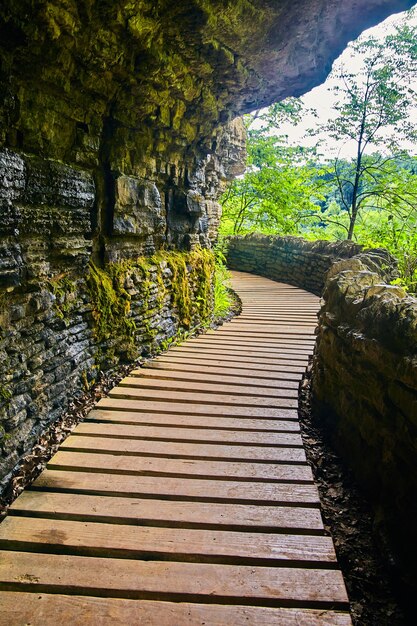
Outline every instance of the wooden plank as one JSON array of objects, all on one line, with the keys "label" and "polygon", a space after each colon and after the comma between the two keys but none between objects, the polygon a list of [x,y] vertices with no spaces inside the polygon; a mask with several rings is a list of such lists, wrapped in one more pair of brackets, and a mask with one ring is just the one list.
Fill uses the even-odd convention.
[{"label": "wooden plank", "polygon": [[265,323],[257,322],[241,322],[239,317],[232,319],[227,325],[230,330],[247,332],[260,330],[263,332],[271,332],[276,334],[278,333],[288,337],[301,338],[307,337],[310,340],[315,328],[315,324],[288,324],[276,322],[269,322]]},{"label": "wooden plank", "polygon": [[301,567],[304,563],[318,567],[322,564],[332,565],[336,562],[332,539],[324,536],[303,535],[301,542],[299,535],[280,533],[260,533],[218,530],[192,529],[107,524],[98,522],[92,522],[7,516],[0,526],[0,549],[26,550],[42,552],[45,547],[50,551],[64,551],[68,553],[106,557],[209,562],[243,564],[257,563],[261,565],[290,564]]},{"label": "wooden plank", "polygon": [[224,459],[260,462],[293,463],[306,463],[305,450],[301,447],[271,447],[232,445],[202,442],[175,442],[148,440],[131,440],[123,438],[118,438],[94,436],[84,436],[73,434],[61,444],[61,449],[68,449],[73,451],[82,450],[87,450],[106,453],[122,453],[126,455],[153,456],[165,456],[173,458],[184,458],[188,457],[206,459]]},{"label": "wooden plank", "polygon": [[287,465],[275,463],[241,463],[201,460],[166,459],[147,457],[134,457],[121,454],[105,454],[85,452],[74,452],[59,450],[47,464],[48,469],[63,469],[105,472],[120,474],[143,475],[165,475],[220,479],[296,482],[300,483],[313,482],[313,478],[310,467],[306,465]]},{"label": "wooden plank", "polygon": [[[258,390],[261,389],[276,390],[277,388],[298,390],[299,382],[296,380],[274,379],[265,379],[261,380],[247,376],[236,376],[230,373],[226,375],[226,367],[221,373],[212,373],[208,367],[203,371],[204,365],[202,370],[194,372],[192,378],[193,382],[197,382],[199,387],[201,382],[216,384],[226,384],[230,386],[234,385],[238,387],[250,387],[252,392],[252,387]],[[161,380],[171,380],[189,382],[190,378],[189,372],[182,368],[174,369],[165,369],[161,367],[157,369],[146,367],[133,370],[130,375],[140,377],[149,381],[150,379]]]},{"label": "wooden plank", "polygon": [[211,345],[208,343],[203,346],[194,346],[187,343],[171,349],[169,353],[176,354],[184,352],[200,354],[203,359],[209,354],[217,354],[221,355],[226,354],[237,356],[256,357],[267,359],[298,361],[304,362],[308,360],[309,352],[298,351],[285,348],[279,349],[270,347],[268,348],[253,348],[242,346],[229,346]]},{"label": "wooden plank", "polygon": [[[314,336],[309,333],[307,336],[303,337],[298,336],[294,337],[287,333],[279,333],[267,331],[264,328],[259,330],[252,330],[248,329],[248,334],[242,335],[237,328],[228,323],[221,326],[215,330],[207,330],[198,337],[218,337],[218,338],[230,336],[250,340],[254,337],[258,338],[260,337],[269,338],[275,341],[288,341],[289,343],[298,345],[298,342],[305,343],[314,343]],[[238,322],[240,316],[236,318],[236,322]]]},{"label": "wooden plank", "polygon": [[269,446],[303,447],[300,433],[286,433],[252,432],[228,430],[224,430],[175,428],[170,426],[158,427],[154,426],[117,424],[107,423],[85,422],[80,424],[73,430],[73,435],[93,435],[103,437],[126,438],[130,440],[150,439],[166,441],[184,441],[214,443],[243,444]]},{"label": "wooden plank", "polygon": [[304,338],[306,336],[309,338],[313,336],[316,325],[311,324],[311,325],[288,324],[276,322],[261,323],[253,322],[230,321],[230,327],[235,330],[238,330],[244,333],[255,331],[270,332],[287,336],[297,337],[299,335]]},{"label": "wooden plank", "polygon": [[218,381],[214,382],[200,381],[196,385],[196,380],[193,376],[193,381],[185,380],[171,380],[135,375],[133,371],[132,374],[119,382],[119,386],[157,389],[161,391],[167,391],[171,390],[176,391],[189,391],[198,389],[199,392],[206,392],[234,395],[239,395],[267,397],[274,398],[278,397],[298,398],[298,389],[294,388],[293,389],[277,387],[250,387],[250,390],[245,384],[231,385]]},{"label": "wooden plank", "polygon": [[156,615],[158,626],[200,626],[205,623],[214,626],[247,626],[251,624],[261,626],[351,626],[350,615],[342,612],[305,609],[274,608],[231,605],[227,606],[202,604],[163,602],[144,600],[139,601],[115,598],[107,598],[53,594],[41,594],[2,592],[1,596],[2,614],[8,626],[21,626],[26,623],[32,626],[55,626],[59,624],[75,626],[86,626],[90,624],[110,624],[114,626],[125,626],[129,624],[139,624],[143,626],[154,626]]},{"label": "wooden plank", "polygon": [[170,348],[169,354],[175,354],[180,353],[185,351],[194,353],[201,354],[203,358],[208,354],[214,353],[223,354],[227,353],[234,356],[241,356],[242,353],[253,358],[257,358],[283,360],[304,361],[309,355],[311,351],[306,351],[284,347],[279,348],[271,346],[267,347],[257,347],[241,346],[238,342],[232,345],[226,345],[207,342],[203,345],[199,344],[197,345],[186,343]]},{"label": "wooden plank", "polygon": [[202,363],[200,359],[184,358],[168,358],[164,355],[160,355],[155,360],[146,363],[146,368],[159,369],[168,369],[195,372],[211,372],[219,374],[232,374],[235,376],[242,376],[246,377],[250,375],[253,379],[278,380],[284,380],[301,381],[301,375],[305,372],[305,367],[284,366],[270,365],[261,365],[239,361],[233,363],[225,362],[218,360],[217,362],[211,361]]},{"label": "wooden plank", "polygon": [[275,349],[284,349],[290,352],[310,353],[314,347],[314,343],[304,342],[298,342],[291,344],[284,340],[276,340],[268,341],[267,339],[259,338],[248,338],[237,336],[229,336],[221,337],[210,335],[201,335],[196,339],[189,340],[186,345],[191,346],[215,346],[240,347],[244,349],[247,347]]},{"label": "wooden plank", "polygon": [[113,398],[128,398],[148,400],[154,399],[159,401],[170,402],[195,403],[204,404],[245,406],[268,407],[298,408],[298,398],[276,397],[274,398],[227,394],[208,392],[208,393],[191,391],[187,389],[180,391],[170,390],[166,390],[162,394],[159,389],[152,389],[144,387],[131,387],[126,384],[115,387],[109,392],[109,396]]},{"label": "wooden plank", "polygon": [[[291,323],[295,321],[299,323],[310,324],[318,324],[318,313],[310,308],[302,310],[301,305],[299,310],[299,305],[294,305],[288,308],[274,309],[271,304],[266,307],[245,307],[245,312],[239,316],[239,321],[255,321],[260,322],[265,320],[269,322],[272,321]],[[298,309],[296,314],[294,310],[294,306]]]},{"label": "wooden plank", "polygon": [[163,426],[164,425],[182,427],[195,427],[200,428],[225,429],[282,432],[299,432],[299,424],[294,420],[270,420],[258,418],[254,419],[246,418],[218,417],[197,415],[172,415],[165,413],[149,413],[109,410],[104,410],[94,409],[87,415],[86,420],[91,421],[95,421],[121,423],[142,424]]},{"label": "wooden plank", "polygon": [[284,339],[277,338],[270,341],[262,338],[255,338],[238,335],[215,335],[204,333],[179,344],[180,345],[198,346],[217,345],[229,345],[233,347],[246,346],[251,346],[275,349],[283,348],[294,351],[305,351],[311,349],[312,345],[311,341],[304,340],[289,343]]},{"label": "wooden plank", "polygon": [[[244,356],[221,354],[223,355],[205,354],[203,359],[205,364],[209,361],[217,365],[223,365],[227,362],[231,362],[233,367],[242,367],[243,365],[250,366],[250,368],[257,369],[283,370],[295,372],[304,373],[306,368],[306,363],[302,363],[289,359],[278,358],[276,359],[270,359],[259,357],[244,358]],[[165,362],[168,358],[170,362],[180,362],[185,360],[191,362],[201,363],[202,358],[184,351],[174,353],[173,348],[168,355],[162,355],[156,358],[160,362]]]},{"label": "wooden plank", "polygon": [[241,377],[251,377],[255,384],[274,384],[279,381],[290,381],[299,383],[302,377],[301,375],[305,368],[294,368],[302,371],[291,371],[293,368],[277,367],[259,366],[264,369],[258,369],[258,366],[252,368],[250,364],[246,364],[243,362],[232,364],[219,362],[218,365],[206,361],[203,363],[197,359],[192,360],[188,359],[176,359],[168,360],[161,355],[152,361],[146,362],[143,367],[146,371],[155,369],[167,371],[171,370],[180,373],[193,372],[213,375]]},{"label": "wooden plank", "polygon": [[98,408],[148,412],[161,413],[165,412],[173,414],[177,413],[182,414],[192,414],[239,417],[252,417],[286,419],[298,419],[298,415],[296,410],[291,408],[279,408],[248,406],[218,405],[177,402],[149,401],[138,399],[128,399],[108,397],[100,400],[96,405]]},{"label": "wooden plank", "polygon": [[228,326],[215,330],[219,337],[239,338],[245,338],[249,340],[256,339],[262,339],[266,340],[270,339],[275,342],[285,343],[285,345],[299,345],[300,341],[304,345],[310,345],[314,348],[315,340],[314,335],[298,336],[295,337],[284,333],[274,332],[268,332],[262,329],[256,330],[251,330],[247,329],[243,332],[240,330],[231,328]]},{"label": "wooden plank", "polygon": [[164,525],[184,527],[223,527],[239,529],[248,528],[271,531],[279,529],[291,532],[320,533],[324,531],[319,508],[281,506],[256,506],[248,504],[213,503],[147,499],[47,492],[39,491],[24,491],[10,507],[10,514],[70,519],[130,524]]},{"label": "wooden plank", "polygon": [[207,564],[195,563],[141,561],[135,560],[48,554],[25,553],[14,551],[11,559],[9,553],[2,551],[0,555],[0,581],[9,591],[11,587],[16,590],[64,593],[70,590],[73,595],[79,593],[111,597],[115,595],[120,597],[152,599],[156,594],[160,600],[174,598],[178,601],[208,601],[215,604],[218,600],[233,602],[249,601],[253,604],[269,602],[273,605],[303,603],[308,608],[347,608],[348,601],[341,573],[335,570]]},{"label": "wooden plank", "polygon": [[161,478],[156,477],[117,475],[84,472],[58,471],[46,469],[34,482],[34,487],[38,489],[47,489],[55,491],[63,490],[120,496],[124,494],[130,497],[151,497],[157,499],[161,497],[172,499],[198,499],[202,501],[225,501],[242,503],[246,501],[263,505],[277,503],[299,505],[303,506],[319,504],[317,489],[314,485],[299,485],[289,484],[208,480],[165,477]]}]

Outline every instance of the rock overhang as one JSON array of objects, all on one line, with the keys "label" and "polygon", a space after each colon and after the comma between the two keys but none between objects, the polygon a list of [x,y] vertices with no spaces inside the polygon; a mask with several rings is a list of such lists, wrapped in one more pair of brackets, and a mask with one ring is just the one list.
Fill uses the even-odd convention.
[{"label": "rock overhang", "polygon": [[6,0],[0,10],[3,25],[1,41],[3,114],[1,142],[56,158],[90,164],[99,157],[100,144],[106,136],[113,136],[109,157],[121,170],[133,169],[138,155],[195,152],[204,144],[204,153],[210,150],[207,140],[217,126],[241,114],[292,95],[298,96],[322,81],[330,69],[332,62],[350,40],[391,13],[409,8],[413,0],[358,0],[342,3],[337,0],[194,0],[186,1],[110,0],[106,1],[46,0],[39,2]]}]

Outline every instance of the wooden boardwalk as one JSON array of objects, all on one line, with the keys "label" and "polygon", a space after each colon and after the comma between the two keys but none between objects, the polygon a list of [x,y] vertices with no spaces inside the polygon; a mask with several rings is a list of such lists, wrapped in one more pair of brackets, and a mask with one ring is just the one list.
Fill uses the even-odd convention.
[{"label": "wooden boardwalk", "polygon": [[345,587],[336,559],[332,540],[324,534],[317,491],[303,448],[297,416],[298,384],[313,348],[318,298],[299,289],[246,274],[234,273],[234,286],[244,302],[242,315],[217,330],[189,341],[157,358],[145,368],[133,372],[104,398],[63,444],[33,486],[18,497],[0,528],[0,624],[42,626],[73,625],[232,625],[347,626],[351,624]]}]

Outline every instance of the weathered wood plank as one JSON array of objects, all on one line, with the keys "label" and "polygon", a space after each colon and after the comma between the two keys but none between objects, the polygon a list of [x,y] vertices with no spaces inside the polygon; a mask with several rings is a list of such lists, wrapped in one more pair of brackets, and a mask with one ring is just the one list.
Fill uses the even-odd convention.
[{"label": "weathered wood plank", "polygon": [[232,445],[201,442],[184,442],[145,440],[133,440],[122,438],[78,435],[75,433],[66,439],[61,445],[61,449],[80,450],[89,450],[94,452],[122,453],[126,455],[144,455],[186,458],[188,457],[225,460],[227,459],[234,460],[283,463],[307,463],[303,447],[271,447]]},{"label": "weathered wood plank", "polygon": [[310,563],[333,565],[336,561],[332,540],[326,536],[303,535],[301,542],[300,536],[282,533],[261,533],[199,529],[191,529],[122,525],[107,524],[98,522],[92,522],[8,516],[0,526],[0,549],[26,550],[42,552],[44,548],[54,552],[64,550],[68,553],[107,557],[186,561],[216,562],[221,563],[248,564],[262,561],[264,565],[289,562],[297,566],[303,566],[303,562]]},{"label": "weathered wood plank", "polygon": [[298,409],[298,399],[290,397],[264,397],[245,395],[226,394],[210,392],[201,392],[201,393],[186,389],[178,391],[169,389],[162,392],[158,389],[143,387],[119,385],[113,388],[109,393],[109,398],[120,398],[131,399],[137,401],[151,401],[153,400],[164,403],[178,403],[198,405],[213,405],[225,407],[229,406],[241,408],[247,407],[268,408],[276,409],[283,408]]},{"label": "weathered wood plank", "polygon": [[48,469],[79,469],[85,471],[95,471],[143,475],[168,475],[207,478],[220,478],[248,480],[299,482],[314,482],[310,467],[306,465],[291,465],[260,463],[237,463],[231,462],[184,459],[174,459],[124,456],[124,454],[104,454],[87,452],[71,452],[60,449],[47,464]]},{"label": "weathered wood plank", "polygon": [[306,609],[272,608],[231,605],[227,606],[184,603],[162,602],[146,600],[139,601],[113,598],[40,594],[1,592],[2,614],[8,626],[21,626],[26,623],[35,626],[55,626],[59,624],[75,626],[83,626],[95,624],[110,624],[114,626],[125,626],[129,624],[139,624],[143,626],[154,626],[156,615],[158,626],[201,626],[206,623],[212,626],[247,626],[251,624],[259,626],[351,626],[350,615],[341,612]]},{"label": "weathered wood plank", "polygon": [[207,339],[194,339],[178,346],[178,348],[186,348],[190,350],[199,350],[203,347],[203,351],[210,350],[216,351],[220,349],[228,351],[232,354],[236,352],[246,352],[250,354],[266,354],[278,356],[282,355],[294,357],[298,355],[304,358],[310,354],[311,349],[308,345],[304,348],[300,346],[274,345],[261,344],[253,341],[242,341],[238,340],[234,341],[215,341]]},{"label": "weathered wood plank", "polygon": [[[295,372],[303,374],[307,365],[295,362],[290,359],[264,359],[260,357],[253,357],[246,359],[242,356],[232,355],[224,355],[206,354],[203,360],[205,365],[213,364],[222,366],[227,365],[234,368],[245,367],[251,369],[257,370],[280,371]],[[174,353],[172,348],[169,355],[163,354],[157,357],[156,362],[165,362],[168,360],[171,362],[190,362],[201,363],[202,359],[192,353]]]},{"label": "weathered wood plank", "polygon": [[286,419],[298,419],[298,414],[295,409],[287,408],[279,408],[247,406],[219,405],[174,402],[152,401],[137,399],[128,399],[108,397],[100,400],[96,405],[99,408],[113,409],[133,411],[137,410],[147,412],[154,412],[159,413],[163,412],[185,414],[198,414],[211,416],[252,417]]},{"label": "weathered wood plank", "polygon": [[266,331],[261,328],[257,330],[251,329],[246,329],[243,333],[241,330],[232,328],[226,326],[215,330],[219,337],[240,338],[238,337],[245,338],[249,340],[256,339],[262,339],[266,340],[271,339],[271,341],[278,342],[288,345],[296,345],[303,344],[314,347],[315,339],[313,335],[309,334],[302,337],[300,336],[292,336],[284,333],[276,332]]},{"label": "weathered wood plank", "polygon": [[300,432],[299,424],[294,420],[263,419],[259,418],[252,419],[248,418],[218,417],[199,415],[171,415],[168,413],[154,413],[121,411],[115,410],[94,409],[87,416],[88,421],[110,422],[119,423],[142,424],[164,426],[190,427],[213,429],[232,429],[236,431],[243,430],[281,432]]},{"label": "weathered wood plank", "polygon": [[239,318],[237,318],[229,323],[229,329],[232,331],[238,331],[243,333],[252,332],[265,332],[290,338],[299,339],[311,339],[313,336],[315,325],[313,324],[305,324],[302,326],[294,324],[287,324],[276,322],[267,323],[245,322],[241,322]]},{"label": "weathered wood plank", "polygon": [[297,408],[298,406],[298,397],[264,397],[245,395],[240,395],[221,393],[211,391],[203,392],[205,391],[197,392],[188,388],[178,391],[171,389],[166,389],[162,392],[157,387],[156,389],[143,386],[129,386],[129,379],[124,379],[120,384],[109,392],[109,396],[113,398],[125,397],[130,398],[135,398],[147,400],[151,399],[162,400],[166,402],[188,402],[206,404],[247,406]]},{"label": "weathered wood plank", "polygon": [[268,350],[265,352],[250,349],[244,350],[230,348],[211,348],[209,347],[201,348],[197,351],[192,346],[188,347],[186,343],[185,345],[173,348],[169,351],[174,355],[194,355],[199,354],[202,359],[219,357],[223,358],[238,357],[244,358],[253,361],[263,363],[269,363],[273,361],[280,363],[284,362],[289,364],[298,365],[308,362],[308,355],[289,354],[285,349],[279,352],[276,350]]},{"label": "weathered wood plank", "polygon": [[246,432],[229,430],[224,430],[175,428],[170,426],[158,427],[139,425],[132,425],[105,423],[86,422],[78,424],[72,435],[93,435],[119,438],[138,439],[152,439],[168,441],[182,441],[215,443],[260,445],[267,446],[303,446],[301,435],[297,433]]},{"label": "weathered wood plank", "polygon": [[286,529],[290,532],[318,533],[324,531],[319,509],[311,507],[271,506],[244,504],[194,502],[135,498],[36,491],[24,491],[11,506],[11,514],[68,519],[75,519],[106,522],[116,524],[128,524],[167,525],[171,527],[206,527],[251,528],[269,530]]},{"label": "weathered wood plank", "polygon": [[308,607],[347,608],[347,597],[341,573],[335,570],[225,565],[193,563],[160,562],[65,555],[25,553],[14,551],[10,559],[10,553],[0,551],[0,582],[9,589],[49,592],[65,593],[69,591],[73,594],[81,593],[109,597],[116,595],[120,597],[152,599],[156,595],[161,599],[174,599],[181,601],[199,600],[214,603],[219,600],[237,602],[244,600],[252,603],[267,602],[278,605],[284,601],[288,603],[305,603]]},{"label": "weathered wood plank", "polygon": [[[299,380],[273,379],[266,379],[260,380],[254,377],[233,375],[230,371],[225,368],[219,373],[212,373],[210,369],[202,366],[200,371],[196,367],[192,377],[193,382],[197,382],[199,387],[202,382],[209,384],[227,384],[230,388],[235,387],[242,387],[250,388],[250,393],[252,393],[252,389],[270,391],[274,392],[279,389],[287,389],[298,390]],[[133,370],[130,375],[142,378],[148,381],[151,379],[162,381],[171,380],[186,382],[190,382],[190,376],[189,371],[182,367],[177,367],[177,369],[171,369],[159,367],[158,370],[148,367]],[[227,370],[230,373],[226,374]]]},{"label": "weathered wood plank", "polygon": [[163,391],[194,391],[215,393],[224,394],[267,397],[274,398],[281,397],[298,398],[298,388],[276,387],[259,387],[243,385],[231,385],[224,382],[206,382],[199,381],[197,385],[194,376],[192,382],[188,380],[176,380],[155,378],[144,376],[136,376],[133,371],[132,375],[126,377],[119,382],[119,386],[157,389]]},{"label": "weathered wood plank", "polygon": [[248,364],[242,361],[232,363],[220,361],[215,362],[213,361],[203,363],[198,359],[173,358],[169,360],[165,355],[161,355],[151,362],[146,363],[146,369],[180,370],[186,372],[212,372],[218,374],[222,374],[247,377],[249,375],[255,380],[288,380],[300,382],[301,374],[305,371],[305,367],[295,367],[273,366]]},{"label": "weathered wood plank", "polygon": [[46,469],[34,483],[34,487],[57,491],[62,490],[100,494],[107,493],[111,495],[126,495],[130,497],[153,497],[157,499],[161,496],[171,499],[189,498],[197,498],[201,500],[230,501],[249,501],[253,503],[264,505],[271,503],[278,503],[300,505],[318,505],[319,501],[317,489],[313,484],[303,485],[291,484],[226,481],[176,478],[168,477],[128,476],[72,471],[57,471]]},{"label": "weathered wood plank", "polygon": [[244,349],[248,347],[255,348],[266,348],[274,350],[288,350],[291,352],[306,353],[310,354],[314,347],[314,342],[300,342],[288,343],[288,340],[270,340],[260,337],[248,338],[237,335],[225,335],[222,337],[215,335],[203,335],[195,339],[187,341],[187,344],[178,344],[193,346],[201,345],[208,346],[219,346],[235,348],[238,347]]}]

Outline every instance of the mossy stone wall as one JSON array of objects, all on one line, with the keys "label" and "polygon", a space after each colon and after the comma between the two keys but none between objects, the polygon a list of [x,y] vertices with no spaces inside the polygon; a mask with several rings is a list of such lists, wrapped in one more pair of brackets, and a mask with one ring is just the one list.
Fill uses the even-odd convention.
[{"label": "mossy stone wall", "polygon": [[152,256],[111,263],[101,269],[91,262],[82,277],[67,269],[56,277],[38,283],[31,293],[10,293],[7,304],[0,303],[0,447],[0,486],[6,482],[9,474],[23,455],[30,450],[37,438],[49,424],[60,416],[77,394],[92,385],[100,370],[109,368],[121,362],[129,362],[140,356],[146,356],[165,348],[184,333],[210,322],[213,309],[213,292],[214,254],[209,250],[198,248],[191,252],[160,252]]}]

